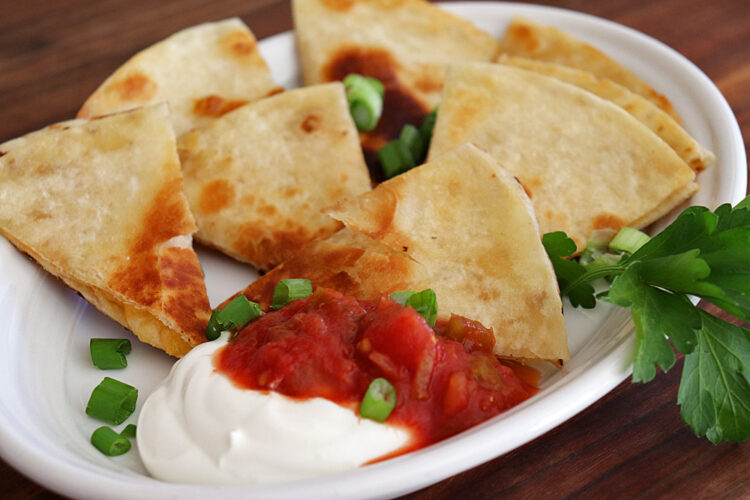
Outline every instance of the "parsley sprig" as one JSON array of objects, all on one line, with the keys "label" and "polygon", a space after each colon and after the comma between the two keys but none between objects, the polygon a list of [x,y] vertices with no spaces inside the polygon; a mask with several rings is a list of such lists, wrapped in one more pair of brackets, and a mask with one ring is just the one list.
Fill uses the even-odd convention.
[{"label": "parsley sprig", "polygon": [[[576,244],[562,232],[544,234],[543,241],[556,273],[561,292],[576,307],[593,308],[599,299],[630,309],[636,332],[637,347],[634,360],[632,382],[648,382],[656,376],[656,365],[666,372],[675,364],[674,349],[686,355],[678,395],[682,418],[698,436],[706,436],[712,443],[750,440],[750,331],[716,317],[692,304],[688,296],[698,296],[746,322],[750,320],[750,195],[733,208],[727,203],[712,212],[704,207],[691,207],[682,212],[674,222],[633,253],[612,260],[613,264],[589,268],[571,257],[576,251]],[[597,294],[591,283],[601,278],[611,280],[609,289]]]}]

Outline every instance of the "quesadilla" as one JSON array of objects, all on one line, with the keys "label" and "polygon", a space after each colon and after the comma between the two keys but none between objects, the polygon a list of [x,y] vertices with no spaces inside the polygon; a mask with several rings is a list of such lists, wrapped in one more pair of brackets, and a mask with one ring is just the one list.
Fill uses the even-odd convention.
[{"label": "quesadilla", "polygon": [[195,129],[179,139],[179,150],[185,181],[185,191],[199,228],[197,239],[260,269],[268,269],[287,259],[304,243],[312,239],[327,237],[341,226],[321,211],[343,198],[359,194],[370,189],[370,181],[354,125],[349,112],[342,83],[337,82],[293,90],[246,105],[218,119],[208,126]]},{"label": "quesadilla", "polygon": [[177,136],[248,102],[282,90],[274,82],[267,66],[258,49],[255,37],[238,17],[218,22],[202,24],[185,29],[139,52],[120,67],[91,95],[78,113],[78,118],[94,117],[149,104],[168,101],[172,109],[171,119]]},{"label": "quesadilla", "polygon": [[183,193],[180,167],[166,105],[158,105],[89,121],[75,120],[56,124],[0,146],[0,233],[33,258],[46,270],[61,279],[99,309],[133,332],[142,340],[175,356],[180,356],[204,339],[210,309],[200,265],[191,245],[191,234],[196,228]]},{"label": "quesadilla", "polygon": [[372,166],[377,162],[375,154],[388,141],[397,137],[406,123],[419,126],[426,115],[438,104],[446,65],[453,62],[466,61],[490,61],[496,56],[497,41],[468,21],[453,15],[423,0],[293,0],[293,17],[305,85],[344,79],[348,74],[355,73],[376,78],[386,86],[383,113],[376,129],[361,136],[368,164]]},{"label": "quesadilla", "polygon": [[264,305],[270,304],[275,284],[283,278],[308,278],[317,286],[331,287],[361,299],[376,299],[397,290],[420,290],[431,287],[436,293],[441,317],[459,314],[493,328],[496,339],[495,353],[500,356],[528,359],[569,360],[569,355],[561,301],[554,272],[544,249],[530,203],[521,186],[488,155],[471,145],[465,145],[448,154],[383,183],[371,191],[341,203],[330,213],[348,226],[327,240],[315,242],[301,251],[296,258],[281,265],[241,292]]},{"label": "quesadilla", "polygon": [[510,57],[504,54],[498,58],[497,62],[543,74],[577,86],[590,92],[621,107],[650,129],[663,140],[696,172],[700,172],[714,161],[714,155],[695,140],[668,114],[646,99],[622,86],[607,79],[600,79],[591,73],[567,66],[520,57]]},{"label": "quesadilla", "polygon": [[532,201],[542,232],[564,231],[575,241],[580,252],[592,230],[606,228],[618,229],[624,226],[643,227],[686,199],[699,188],[694,182],[695,174],[664,141],[623,109],[573,85],[533,72],[496,64],[467,63],[453,66],[449,70],[427,160],[434,159],[466,142],[471,142],[483,149],[522,183]]},{"label": "quesadilla", "polygon": [[590,72],[598,77],[610,80],[644,97],[668,114],[680,124],[680,119],[669,100],[617,62],[596,48],[569,35],[553,27],[541,25],[520,17],[515,17],[508,28],[500,46],[500,53],[561,64]]}]

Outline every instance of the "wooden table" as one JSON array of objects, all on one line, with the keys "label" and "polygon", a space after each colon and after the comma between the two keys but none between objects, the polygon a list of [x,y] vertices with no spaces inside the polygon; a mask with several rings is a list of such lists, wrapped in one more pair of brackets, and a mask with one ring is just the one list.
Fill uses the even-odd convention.
[{"label": "wooden table", "polygon": [[[581,497],[750,497],[750,443],[713,445],[695,437],[682,423],[675,403],[681,362],[672,371],[643,386],[625,382],[583,413],[520,449],[412,495],[413,498],[486,497],[534,498]],[[73,116],[88,94],[114,69],[136,51],[184,27],[204,21],[240,15],[260,39],[292,27],[288,0],[193,0],[150,2],[143,0],[26,0],[3,2],[0,19],[0,142]],[[746,0],[613,0],[597,2],[563,0],[546,3],[602,16],[634,28],[663,41],[697,64],[721,89],[739,120],[747,148],[750,137],[750,7]],[[0,498],[53,498],[57,496],[36,485],[0,461]]]}]

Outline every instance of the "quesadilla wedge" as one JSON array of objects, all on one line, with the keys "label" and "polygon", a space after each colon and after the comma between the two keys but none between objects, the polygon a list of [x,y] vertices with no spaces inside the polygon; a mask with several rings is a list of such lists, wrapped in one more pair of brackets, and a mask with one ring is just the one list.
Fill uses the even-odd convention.
[{"label": "quesadilla wedge", "polygon": [[502,54],[496,62],[540,73],[577,86],[619,106],[636,118],[668,144],[697,174],[713,162],[716,157],[694,139],[668,114],[643,97],[618,84],[606,79],[600,79],[588,72],[559,64],[519,57],[512,57]]},{"label": "quesadilla wedge", "polygon": [[553,27],[541,25],[521,17],[515,17],[508,28],[500,46],[500,53],[556,63],[591,72],[598,77],[610,80],[646,98],[668,114],[680,124],[681,120],[668,99],[653,89],[623,66],[596,48],[569,35]]},{"label": "quesadilla wedge", "polygon": [[90,121],[76,120],[56,124],[0,146],[0,233],[33,258],[46,270],[61,279],[99,309],[133,332],[141,340],[179,357],[204,339],[210,308],[199,262],[191,246],[191,234],[196,228],[183,193],[180,167],[166,105],[143,108]]},{"label": "quesadilla wedge", "polygon": [[258,49],[255,37],[238,17],[218,22],[202,24],[185,29],[141,51],[126,62],[101,84],[85,103],[78,114],[78,119],[99,116],[140,106],[166,101],[170,102],[172,123],[178,136],[248,102],[281,90],[274,82],[269,70]]},{"label": "quesadilla wedge", "polygon": [[376,78],[386,86],[383,113],[376,129],[361,136],[368,165],[373,166],[377,161],[375,154],[388,141],[397,137],[405,124],[420,125],[425,116],[438,104],[446,65],[453,62],[466,61],[491,61],[496,55],[498,42],[468,21],[453,15],[423,0],[293,0],[293,17],[305,85],[344,79],[348,74],[357,73]]},{"label": "quesadilla wedge", "polygon": [[577,87],[537,73],[498,64],[466,63],[450,67],[428,157],[428,162],[468,141],[484,149],[522,183],[532,201],[542,232],[563,231],[574,239],[580,252],[592,230],[627,226],[643,227],[658,214],[675,207],[699,188],[694,182],[695,174],[664,141],[623,109]]},{"label": "quesadilla wedge", "polygon": [[355,127],[351,118],[342,83],[336,82],[293,90],[246,105],[218,119],[208,126],[195,129],[179,138],[179,152],[182,163],[186,194],[199,228],[197,239],[260,269],[268,269],[284,261],[306,241],[331,235],[341,226],[321,211],[343,198],[359,194],[370,189],[370,181]]},{"label": "quesadilla wedge", "polygon": [[569,355],[561,302],[554,272],[541,243],[541,237],[529,202],[520,185],[487,155],[471,145],[465,145],[455,151],[379,185],[373,190],[342,203],[330,213],[348,226],[326,240],[313,242],[290,261],[284,263],[241,292],[264,307],[270,304],[276,282],[286,278],[309,278],[315,286],[329,287],[361,299],[376,299],[393,291],[431,288],[436,292],[440,316],[461,315],[493,328],[496,338],[495,353],[500,356],[528,359],[567,360]]}]

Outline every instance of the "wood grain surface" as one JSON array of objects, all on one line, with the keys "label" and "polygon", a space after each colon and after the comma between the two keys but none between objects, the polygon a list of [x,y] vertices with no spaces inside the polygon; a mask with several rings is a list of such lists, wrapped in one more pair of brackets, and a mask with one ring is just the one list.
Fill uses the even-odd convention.
[{"label": "wood grain surface", "polygon": [[[667,374],[659,374],[654,382],[640,386],[625,382],[581,414],[527,445],[483,465],[409,496],[413,498],[558,498],[565,497],[600,498],[634,497],[639,498],[750,498],[750,443],[713,445],[704,439],[696,439],[681,421],[675,402],[682,361]],[[239,15],[260,39],[292,28],[289,0],[99,0],[0,0],[0,142],[73,116],[85,99],[110,73],[135,52],[188,25]],[[546,4],[594,14],[637,29],[673,47],[701,68],[723,92],[740,123],[746,148],[750,139],[750,4],[745,0],[610,0],[606,1],[560,0]],[[56,498],[55,494],[21,476],[5,463],[0,461],[0,498]]]}]

